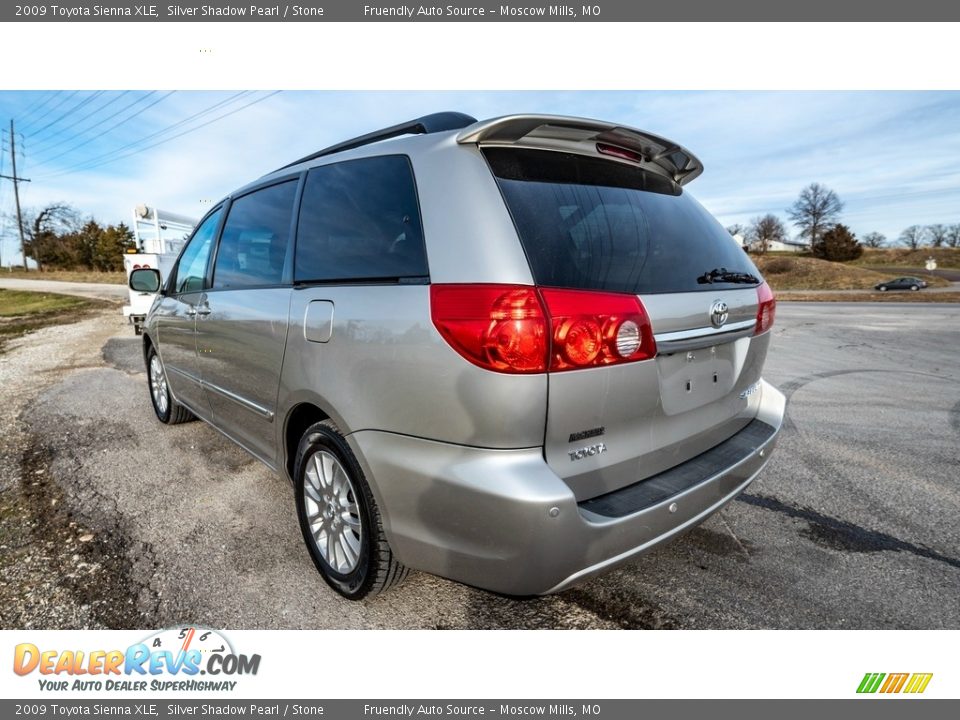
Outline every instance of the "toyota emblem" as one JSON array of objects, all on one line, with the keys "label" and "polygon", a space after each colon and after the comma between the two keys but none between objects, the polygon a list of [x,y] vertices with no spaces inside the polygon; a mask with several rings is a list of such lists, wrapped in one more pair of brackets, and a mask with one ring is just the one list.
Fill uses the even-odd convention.
[{"label": "toyota emblem", "polygon": [[712,305],[710,311],[710,317],[711,323],[715,328],[719,328],[725,324],[728,318],[728,306],[723,300],[715,300]]}]

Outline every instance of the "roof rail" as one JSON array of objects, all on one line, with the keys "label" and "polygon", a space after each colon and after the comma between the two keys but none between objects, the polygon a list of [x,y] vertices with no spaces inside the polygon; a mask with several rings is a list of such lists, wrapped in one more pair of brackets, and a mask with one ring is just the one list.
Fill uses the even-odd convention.
[{"label": "roof rail", "polygon": [[409,134],[427,134],[464,128],[477,122],[475,118],[463,113],[449,111],[435,113],[382,129],[336,144],[301,158],[277,169],[279,171],[321,157],[367,145],[375,142]]}]

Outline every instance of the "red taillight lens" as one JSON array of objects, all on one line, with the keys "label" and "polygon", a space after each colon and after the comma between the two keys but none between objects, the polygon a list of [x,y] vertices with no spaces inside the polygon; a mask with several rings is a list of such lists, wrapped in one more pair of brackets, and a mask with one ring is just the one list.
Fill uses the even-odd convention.
[{"label": "red taillight lens", "polygon": [[648,316],[636,296],[588,291],[576,291],[502,285],[431,285],[431,314],[434,323],[446,341],[461,355],[480,367],[506,373],[532,373],[578,369],[648,359],[657,353]]},{"label": "red taillight lens", "polygon": [[773,326],[775,317],[776,301],[773,293],[768,284],[765,282],[757,287],[758,307],[755,330],[755,335],[765,332]]},{"label": "red taillight lens", "polygon": [[536,373],[545,371],[548,345],[547,320],[535,288],[526,286],[484,285],[431,285],[431,313],[434,324],[448,343],[464,357],[480,367],[507,373]]},{"label": "red taillight lens", "polygon": [[551,321],[552,341],[550,371],[558,371],[636,361],[651,358],[657,353],[649,319],[639,299],[634,295],[544,288],[540,290]]}]

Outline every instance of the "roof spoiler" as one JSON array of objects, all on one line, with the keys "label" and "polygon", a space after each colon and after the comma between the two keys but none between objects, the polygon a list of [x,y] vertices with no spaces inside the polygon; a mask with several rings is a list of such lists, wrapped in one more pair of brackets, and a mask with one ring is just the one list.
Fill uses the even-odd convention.
[{"label": "roof spoiler", "polygon": [[[596,120],[552,115],[511,115],[479,122],[464,129],[457,137],[457,143],[485,145],[513,145],[536,148],[598,153],[632,160],[644,167],[667,177],[679,185],[684,185],[699,176],[703,170],[702,162],[683,147],[666,139],[644,131]],[[616,149],[625,149],[628,153],[617,153]]]},{"label": "roof spoiler", "polygon": [[366,134],[331,146],[301,158],[279,168],[276,172],[317,158],[352,149],[383,140],[409,134],[427,134],[452,130],[460,129],[476,123],[476,119],[463,113],[455,112],[439,112],[418,118]]}]

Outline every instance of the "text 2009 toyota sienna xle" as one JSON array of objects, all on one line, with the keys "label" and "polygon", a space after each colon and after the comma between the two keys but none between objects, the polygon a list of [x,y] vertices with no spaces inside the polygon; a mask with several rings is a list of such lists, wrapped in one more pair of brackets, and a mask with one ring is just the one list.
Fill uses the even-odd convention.
[{"label": "text 2009 toyota sienna xle", "polygon": [[[145,320],[144,345],[152,399],[159,420],[176,424],[197,415],[293,481],[300,525],[314,563],[332,588],[354,599],[384,590],[415,568],[495,591],[520,595],[556,592],[628,559],[702,521],[744,490],[768,459],[784,415],[784,396],[760,378],[776,309],[773,294],[745,253],[683,187],[703,171],[700,162],[684,148],[654,135],[603,121],[519,114],[480,122],[459,113],[439,113],[343,143],[281,168],[232,194],[210,211],[194,232]],[[135,271],[130,282],[140,289],[157,289],[159,274]]]}]

